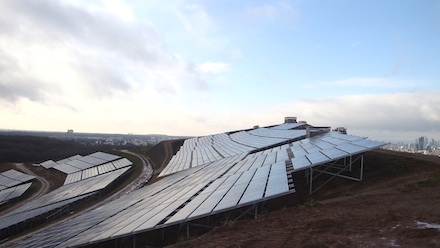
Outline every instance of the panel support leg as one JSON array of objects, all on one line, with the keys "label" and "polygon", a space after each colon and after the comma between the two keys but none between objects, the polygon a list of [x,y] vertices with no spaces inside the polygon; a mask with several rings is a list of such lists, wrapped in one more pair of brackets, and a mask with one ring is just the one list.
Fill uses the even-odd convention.
[{"label": "panel support leg", "polygon": [[137,236],[133,235],[133,248],[136,248],[136,238],[135,237]]}]

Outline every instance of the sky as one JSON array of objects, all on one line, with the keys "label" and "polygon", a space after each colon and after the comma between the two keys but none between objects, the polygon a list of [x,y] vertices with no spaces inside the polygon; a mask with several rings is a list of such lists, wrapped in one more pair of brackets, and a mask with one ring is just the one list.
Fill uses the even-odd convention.
[{"label": "sky", "polygon": [[291,1],[176,0],[90,1],[68,0],[0,0],[0,129],[51,131],[66,131],[71,128],[76,132],[159,134],[190,136],[200,136],[283,123],[286,116],[293,116],[315,126],[346,127],[350,134],[368,137],[373,140],[410,142],[421,136],[440,140],[440,0],[371,0],[353,1],[349,0]]}]

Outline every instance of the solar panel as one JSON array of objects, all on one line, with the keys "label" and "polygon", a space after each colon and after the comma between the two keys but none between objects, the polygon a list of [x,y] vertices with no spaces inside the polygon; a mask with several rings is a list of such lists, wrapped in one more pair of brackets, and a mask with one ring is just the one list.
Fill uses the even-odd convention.
[{"label": "solar panel", "polygon": [[53,167],[53,168],[62,172],[66,174],[69,174],[80,171],[82,169],[63,163],[65,164],[60,164],[56,166]]},{"label": "solar panel", "polygon": [[311,166],[312,164],[308,158],[304,155],[299,155],[301,156],[295,156],[291,161],[295,172],[296,171],[302,170]]},{"label": "solar panel", "polygon": [[350,154],[340,149],[333,147],[327,149],[322,151],[322,153],[331,159],[335,159],[348,156]]},{"label": "solar panel", "polygon": [[59,164],[57,164],[57,163],[52,160],[50,160],[40,163],[40,165],[47,169],[51,168]]},{"label": "solar panel", "polygon": [[350,154],[354,154],[359,153],[365,150],[365,147],[360,146],[349,143],[345,143],[347,144],[341,144],[336,147],[336,148],[346,152]]},{"label": "solar panel", "polygon": [[94,166],[102,164],[107,162],[109,161],[100,158],[94,157],[89,155],[79,159],[79,161],[83,161]]},{"label": "solar panel", "polygon": [[56,163],[61,164],[65,163],[66,162],[73,160],[76,160],[82,157],[81,155],[73,155],[75,156],[68,157],[68,158],[57,161],[56,162]]},{"label": "solar panel", "polygon": [[72,173],[67,175],[66,179],[65,180],[64,185],[79,181],[82,179],[82,171],[77,171],[79,172]]},{"label": "solar panel", "polygon": [[24,194],[26,190],[30,187],[32,183],[26,183],[28,184],[24,184],[20,185],[0,191],[0,204],[2,204],[6,202],[15,198],[19,197]]},{"label": "solar panel", "polygon": [[57,189],[18,208],[11,212],[7,215],[12,215],[22,213],[54,204],[65,201],[69,199],[95,192],[102,189],[106,187],[116,178],[123,174],[129,167],[112,172],[108,173],[84,180],[64,185]]},{"label": "solar panel", "polygon": [[89,156],[98,158],[106,161],[107,162],[114,161],[112,160],[120,159],[121,157],[116,155],[102,152],[96,152],[94,153],[89,155]]},{"label": "solar panel", "polygon": [[294,139],[299,138],[306,135],[306,130],[287,130],[268,128],[258,128],[247,132],[253,135],[265,137],[279,138],[285,140],[290,139]]},{"label": "solar panel", "polygon": [[[93,166],[95,166],[94,165],[85,161],[81,160],[70,160],[72,161],[67,161],[65,164],[72,166],[81,170],[89,168]],[[79,159],[83,159],[86,157],[83,157]]]},{"label": "solar panel", "polygon": [[272,165],[271,168],[267,184],[267,187],[265,193],[265,197],[270,197],[288,192],[289,191],[289,187],[287,178],[286,173],[286,166],[285,162],[279,162],[277,163]]},{"label": "solar panel", "polygon": [[221,200],[214,209],[213,211],[218,211],[231,208],[236,206],[238,203],[249,184],[256,170],[252,170],[254,171],[249,171],[242,173],[240,177]]},{"label": "solar panel", "polygon": [[15,186],[34,179],[36,177],[29,175],[25,174],[15,170],[11,169],[0,174],[0,185],[2,186],[0,189],[3,189]]},{"label": "solar panel", "polygon": [[[287,179],[286,161],[291,160],[294,171],[302,170],[384,145],[380,142],[368,141],[360,137],[331,133],[315,136],[315,137],[281,145],[280,140],[286,140],[294,136],[284,139],[273,137],[263,137],[258,135],[275,135],[295,127],[286,125],[278,128],[267,128],[257,131],[244,131],[231,134],[221,134],[195,138],[186,140],[183,145],[160,175],[165,177],[151,185],[146,186],[106,205],[48,229],[37,234],[23,244],[43,245],[42,237],[49,239],[54,235],[58,236],[51,244],[63,246],[81,246],[135,234],[192,220],[259,202],[295,191]],[[97,167],[98,174],[107,170],[106,166],[110,164],[115,168],[132,162],[120,159]],[[76,192],[76,188],[70,188],[68,192]],[[86,186],[92,188],[101,182]],[[263,150],[263,146],[270,149]],[[253,153],[254,148],[259,148]]]},{"label": "solar panel", "polygon": [[[90,195],[83,195],[71,198],[64,201],[58,202],[57,203],[48,205],[18,213],[14,211],[14,213],[11,212],[4,216],[0,217],[0,230],[20,223],[30,219],[36,217],[53,210],[90,196]],[[43,240],[46,242],[51,239],[50,236],[47,240]],[[31,244],[35,247],[35,243],[33,241]],[[38,247],[43,247],[42,245]]]},{"label": "solar panel", "polygon": [[[122,158],[116,155],[101,152],[97,152],[85,156],[77,155],[61,160],[54,164],[47,161],[43,163],[46,167],[50,167],[52,165],[53,168],[58,170],[64,173],[69,174],[84,170],[113,161],[117,163],[116,164],[118,169],[133,164],[129,160],[125,159],[119,159]],[[94,175],[92,174],[88,174],[92,172],[87,171],[86,176],[89,177]],[[122,160],[117,162],[113,160]],[[104,170],[104,167],[100,168]],[[111,167],[107,167],[108,170]],[[105,171],[108,172],[109,170]]]},{"label": "solar panel", "polygon": [[0,179],[0,184],[6,187],[11,187],[16,185],[20,183],[22,183],[18,181],[10,178],[9,178],[5,176],[1,176]]},{"label": "solar panel", "polygon": [[262,198],[263,197],[270,168],[269,166],[265,166],[265,167],[258,168],[242,197],[239,202],[239,204],[245,204]]},{"label": "solar panel", "polygon": [[305,155],[312,164],[315,165],[321,164],[329,160],[329,157],[325,156],[321,151],[315,151],[309,154]]},{"label": "solar panel", "polygon": [[272,129],[286,130],[298,128],[307,124],[303,123],[283,123],[285,124],[277,125],[269,128]]},{"label": "solar panel", "polygon": [[12,188],[8,188],[4,190],[0,191],[0,203],[2,204],[7,201],[9,196],[15,189],[15,187],[10,187]]},{"label": "solar panel", "polygon": [[22,173],[18,171],[12,169],[2,173],[2,175],[21,182],[26,182],[34,179],[36,177],[26,174]]},{"label": "solar panel", "polygon": [[121,159],[120,159],[112,162],[113,166],[118,169],[123,168],[127,166],[132,165],[132,162],[125,158]]}]

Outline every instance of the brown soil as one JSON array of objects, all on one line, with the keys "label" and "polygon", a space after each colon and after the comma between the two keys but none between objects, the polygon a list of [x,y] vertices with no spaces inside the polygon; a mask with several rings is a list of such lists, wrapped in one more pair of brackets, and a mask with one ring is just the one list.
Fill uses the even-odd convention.
[{"label": "brown soil", "polygon": [[[244,218],[238,221],[223,221],[223,224],[200,236],[191,233],[193,239],[173,245],[173,247],[440,247],[440,228],[422,229],[416,221],[440,225],[440,157],[393,152],[384,149],[365,153],[364,181],[356,182],[337,178],[311,196],[307,195],[307,188],[301,175],[295,175],[294,180],[297,192],[293,194],[269,201],[256,219]],[[163,167],[177,150],[178,142],[165,142],[156,148],[155,174],[159,173]],[[178,230],[179,240],[185,240],[182,230]]]},{"label": "brown soil", "polygon": [[440,227],[423,229],[416,221],[440,225],[440,157],[401,153],[382,150],[365,153],[364,178],[362,182],[356,182],[340,179],[336,179],[313,195],[306,197],[296,180],[297,193],[270,202],[267,208],[271,211],[258,215],[257,219],[249,219],[226,222],[223,226],[217,227],[199,237],[194,237],[188,241],[173,245],[173,247],[440,247]]}]

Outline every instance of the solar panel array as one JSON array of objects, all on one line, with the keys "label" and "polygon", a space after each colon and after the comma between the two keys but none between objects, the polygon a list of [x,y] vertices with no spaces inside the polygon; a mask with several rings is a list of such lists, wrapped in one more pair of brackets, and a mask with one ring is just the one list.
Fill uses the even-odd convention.
[{"label": "solar panel array", "polygon": [[30,187],[32,183],[27,183],[25,184],[24,184],[8,188],[0,191],[0,205],[1,205],[9,201],[10,200],[14,199],[23,195],[26,190]]},{"label": "solar panel array", "polygon": [[[288,181],[288,171],[304,169],[341,158],[361,153],[384,145],[384,143],[371,141],[360,137],[330,133],[285,144],[285,141],[299,136],[298,130],[290,130],[296,133],[284,139],[276,137],[280,132],[273,132],[271,137],[261,137],[257,135],[266,135],[267,130],[251,132],[241,132],[215,135],[187,140],[165,169],[169,167],[167,176],[151,185],[146,186],[107,204],[70,220],[56,225],[38,233],[18,246],[20,247],[55,246],[67,247],[87,245],[128,236],[193,220],[234,209],[250,205],[283,195],[295,192],[294,184]],[[244,150],[212,161],[215,155],[202,157],[203,162],[195,163],[194,155],[196,150],[208,153],[213,150],[220,154],[217,149],[220,139]],[[263,147],[271,147],[265,150],[255,149]],[[175,167],[187,163],[191,166]],[[283,127],[277,130],[289,130]]]},{"label": "solar panel array", "polygon": [[291,159],[294,171],[304,170],[304,169],[337,160],[351,155],[360,153],[386,145],[382,142],[371,141],[360,137],[341,134],[337,132],[330,132],[323,135],[316,136],[312,138],[293,142],[290,148],[294,157]]},{"label": "solar panel array", "polygon": [[30,187],[31,183],[23,185],[23,183],[29,182],[35,178],[34,176],[28,175],[15,170],[11,169],[0,174],[0,205],[20,196]]},{"label": "solar panel array", "polygon": [[270,129],[281,130],[290,130],[299,128],[304,126],[308,124],[305,123],[285,123],[271,127],[270,128]]},{"label": "solar panel array", "polygon": [[29,175],[28,175],[15,170],[11,169],[0,174],[0,190],[15,186],[32,180],[36,177]]},{"label": "solar panel array", "polygon": [[117,170],[91,178],[65,185],[22,206],[17,208],[0,218],[0,230],[17,224],[45,213],[72,203],[89,196],[105,188],[117,178],[127,171],[131,167],[128,167]]},{"label": "solar panel array", "polygon": [[51,168],[58,165],[58,163],[56,163],[56,162],[52,160],[50,160],[40,163],[40,165],[47,169]]},{"label": "solar panel array", "polygon": [[185,140],[184,144],[171,160],[168,165],[158,176],[163,176],[218,160],[219,159],[235,155],[241,153],[246,153],[258,148],[262,148],[288,141],[288,140],[297,139],[306,135],[306,130],[292,130],[269,128],[259,128],[249,131],[242,131],[230,134],[229,135],[225,133],[201,137],[198,137]]},{"label": "solar panel array", "polygon": [[[233,156],[183,171],[169,176],[153,184],[119,199],[74,220],[61,224],[54,229],[46,232],[47,238],[51,236],[53,232],[57,232],[58,237],[65,235],[66,243],[62,243],[61,246],[80,245],[97,242],[157,228],[161,226],[168,226],[175,223],[198,218],[266,199],[294,191],[288,184],[285,161],[282,157],[287,158],[285,146],[283,152],[278,148],[265,153],[254,154],[250,157],[245,159],[246,153]],[[71,229],[79,230],[77,224],[83,228],[83,232],[70,239],[72,235]],[[28,244],[39,245],[35,239]],[[278,152],[280,156],[280,162],[276,162]],[[60,233],[59,230],[65,230],[65,233]],[[42,237],[41,242],[46,239]]]},{"label": "solar panel array", "polygon": [[113,161],[121,158],[119,156],[102,152],[96,152],[85,156],[77,155],[55,162],[53,160],[49,160],[39,164],[47,169],[53,168],[67,174],[69,174],[88,169],[92,167]]},{"label": "solar panel array", "polygon": [[125,158],[122,158],[117,160],[96,166],[92,167],[79,171],[68,174],[65,180],[64,185],[68,184],[82,180],[100,175],[132,165],[132,162]]}]

